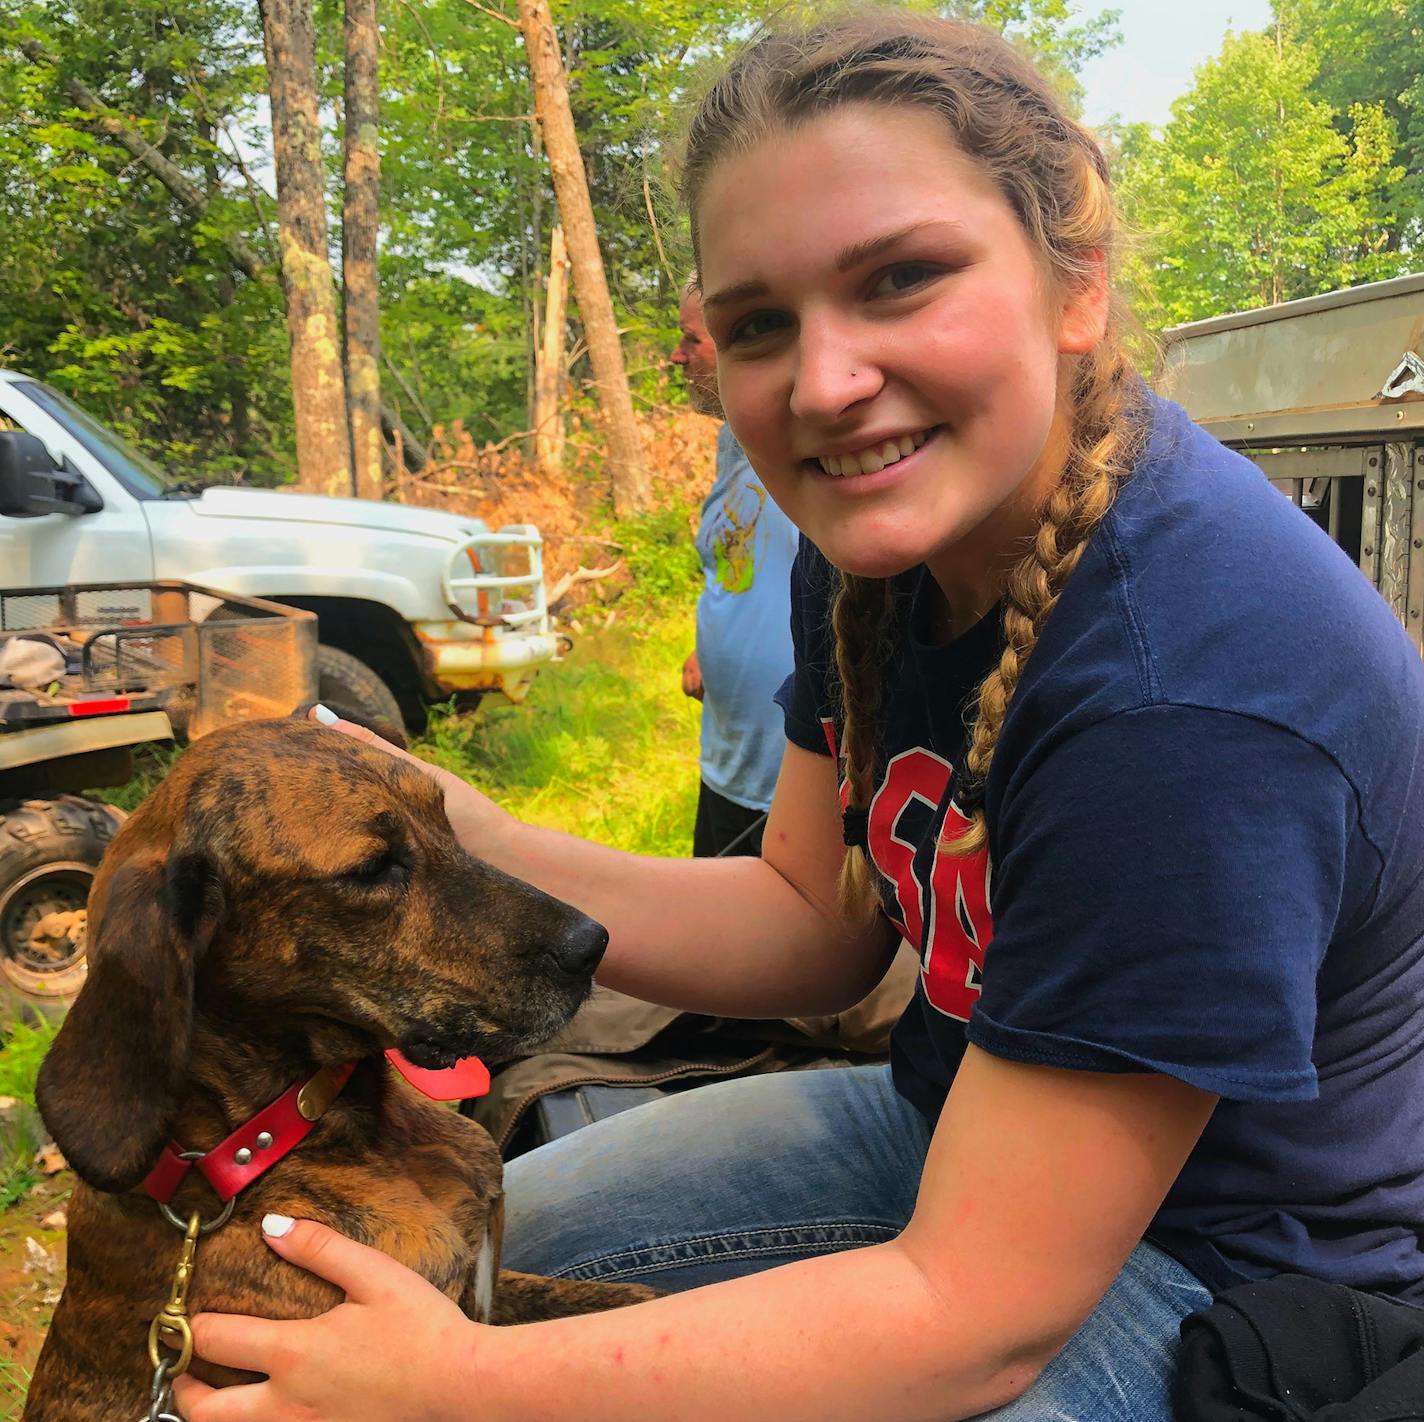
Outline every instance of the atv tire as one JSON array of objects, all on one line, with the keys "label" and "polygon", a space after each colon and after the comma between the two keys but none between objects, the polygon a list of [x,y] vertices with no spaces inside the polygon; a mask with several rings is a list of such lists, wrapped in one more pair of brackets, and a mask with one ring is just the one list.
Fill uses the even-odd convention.
[{"label": "atv tire", "polygon": [[100,802],[66,794],[53,799],[0,802],[0,1014],[10,1018],[62,1014],[82,986],[86,975],[84,924],[89,886],[106,848],[124,819],[123,812]]}]

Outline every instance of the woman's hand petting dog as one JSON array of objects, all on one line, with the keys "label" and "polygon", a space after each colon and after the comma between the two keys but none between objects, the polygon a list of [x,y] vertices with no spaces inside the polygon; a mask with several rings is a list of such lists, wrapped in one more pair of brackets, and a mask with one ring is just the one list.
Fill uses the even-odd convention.
[{"label": "woman's hand petting dog", "polygon": [[408,762],[435,780],[444,792],[446,812],[457,839],[467,851],[478,856],[507,833],[511,817],[483,793],[454,774],[408,753],[372,728],[338,718],[327,708],[318,704],[309,709],[308,719],[377,749]]},{"label": "woman's hand petting dog", "polygon": [[[470,1321],[450,1299],[403,1265],[320,1224],[270,1216],[263,1222],[266,1241],[283,1259],[343,1289],[346,1301],[309,1320],[279,1322],[227,1314],[199,1314],[192,1322],[196,1354],[206,1360],[266,1375],[266,1381],[217,1390],[187,1375],[175,1381],[174,1400],[188,1422],[438,1422],[469,1417],[470,1398],[479,1396],[474,1373],[482,1325]],[[287,1224],[285,1235],[270,1232]]]}]

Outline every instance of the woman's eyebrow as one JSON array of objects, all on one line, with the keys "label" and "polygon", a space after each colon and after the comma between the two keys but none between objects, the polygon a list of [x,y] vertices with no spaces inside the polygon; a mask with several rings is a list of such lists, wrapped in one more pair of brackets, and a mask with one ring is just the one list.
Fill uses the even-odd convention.
[{"label": "woman's eyebrow", "polygon": [[748,281],[727,288],[703,298],[703,309],[731,304],[765,295],[767,291],[766,283],[758,281]]},{"label": "woman's eyebrow", "polygon": [[962,224],[950,220],[928,219],[910,225],[887,234],[850,245],[842,250],[836,261],[836,269],[842,273],[884,254],[911,236],[932,230],[948,235],[964,231]]},{"label": "woman's eyebrow", "polygon": [[[838,255],[835,263],[837,271],[846,272],[886,252],[912,236],[926,232],[935,232],[948,236],[961,233],[965,230],[960,222],[938,219],[928,219],[885,234],[846,246]],[[751,280],[728,287],[703,298],[704,310],[763,297],[769,289],[763,281]]]}]

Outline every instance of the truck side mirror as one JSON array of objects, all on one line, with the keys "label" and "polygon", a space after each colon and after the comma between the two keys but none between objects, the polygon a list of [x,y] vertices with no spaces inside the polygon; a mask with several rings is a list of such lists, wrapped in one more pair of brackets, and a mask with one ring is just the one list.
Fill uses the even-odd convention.
[{"label": "truck side mirror", "polygon": [[74,516],[102,509],[102,500],[83,477],[68,467],[67,462],[56,462],[42,441],[33,435],[22,431],[0,431],[0,514],[18,517],[31,517],[56,512]]}]

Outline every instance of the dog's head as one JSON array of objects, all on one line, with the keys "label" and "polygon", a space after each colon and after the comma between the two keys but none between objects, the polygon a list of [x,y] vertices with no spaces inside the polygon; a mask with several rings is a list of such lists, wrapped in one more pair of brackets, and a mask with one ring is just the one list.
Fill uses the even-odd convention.
[{"label": "dog's head", "polygon": [[125,1189],[143,1178],[167,1139],[185,1081],[196,1024],[206,1042],[269,1043],[284,1055],[296,1048],[322,1064],[397,1047],[419,1067],[444,1067],[467,1055],[499,1057],[541,1041],[563,1025],[585,997],[606,943],[605,931],[575,909],[465,853],[453,836],[436,782],[402,760],[310,723],[278,720],[219,732],[197,743],[120,831],[101,866],[90,895],[89,977],[41,1071],[37,1100],[55,1139],[82,1178],[101,1189]]}]

